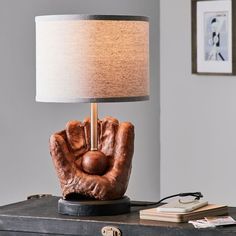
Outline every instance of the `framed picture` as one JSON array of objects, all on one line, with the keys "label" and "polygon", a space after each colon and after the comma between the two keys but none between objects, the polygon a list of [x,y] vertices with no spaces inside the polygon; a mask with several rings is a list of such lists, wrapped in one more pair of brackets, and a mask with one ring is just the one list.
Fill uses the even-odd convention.
[{"label": "framed picture", "polygon": [[197,74],[232,75],[236,74],[236,66],[235,62],[236,58],[236,45],[235,26],[233,25],[236,19],[236,0],[192,0],[192,72]]}]

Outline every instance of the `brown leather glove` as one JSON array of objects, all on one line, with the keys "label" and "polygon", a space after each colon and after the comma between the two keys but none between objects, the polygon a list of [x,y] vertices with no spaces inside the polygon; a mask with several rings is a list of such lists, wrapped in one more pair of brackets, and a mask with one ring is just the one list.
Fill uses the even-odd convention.
[{"label": "brown leather glove", "polygon": [[105,117],[102,121],[98,121],[98,150],[105,154],[105,160],[106,168],[101,175],[88,173],[83,169],[83,155],[90,150],[90,119],[85,119],[83,123],[76,121],[67,122],[66,129],[58,133],[53,134],[50,139],[50,151],[60,182],[64,198],[69,199],[73,196],[86,197],[104,200],[109,200],[118,199],[122,197],[126,191],[130,175],[134,148],[134,127],[131,123],[127,122],[120,123],[115,119],[111,117]]}]

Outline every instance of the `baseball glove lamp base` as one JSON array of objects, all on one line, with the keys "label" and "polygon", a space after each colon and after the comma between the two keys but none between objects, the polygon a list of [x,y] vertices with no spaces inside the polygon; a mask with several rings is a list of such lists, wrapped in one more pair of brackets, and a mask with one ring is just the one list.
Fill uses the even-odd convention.
[{"label": "baseball glove lamp base", "polygon": [[[61,214],[75,216],[98,216],[115,215],[124,214],[130,212],[130,199],[125,196],[120,199],[116,200],[105,200],[85,199],[81,200],[79,195],[74,193],[67,195],[66,199],[60,199],[58,202],[58,212]],[[107,162],[105,161],[107,158],[104,153],[98,150],[98,115],[98,107],[97,103],[91,103],[91,118],[90,116],[91,123],[90,127],[91,133],[91,146],[90,150],[83,155],[82,160],[82,164],[83,170],[90,174],[103,175],[107,167]]]}]

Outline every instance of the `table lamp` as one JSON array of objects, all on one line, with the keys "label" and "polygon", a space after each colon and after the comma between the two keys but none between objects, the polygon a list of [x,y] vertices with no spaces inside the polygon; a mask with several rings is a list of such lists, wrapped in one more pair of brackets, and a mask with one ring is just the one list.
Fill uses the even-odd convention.
[{"label": "table lamp", "polygon": [[134,147],[134,126],[129,122],[119,122],[116,118],[106,117],[102,120],[98,120],[98,110],[97,103],[104,102],[127,102],[149,100],[149,25],[148,18],[144,16],[108,15],[51,15],[49,16],[39,16],[35,17],[36,25],[36,101],[43,102],[69,103],[80,102],[86,102],[91,103],[91,118],[86,118],[83,122],[77,121],[68,121],[65,130],[53,134],[50,139],[50,151],[61,185],[63,198],[59,200],[58,207],[59,213],[73,215],[114,215],[129,211],[130,200],[124,194],[127,188],[131,170]]}]

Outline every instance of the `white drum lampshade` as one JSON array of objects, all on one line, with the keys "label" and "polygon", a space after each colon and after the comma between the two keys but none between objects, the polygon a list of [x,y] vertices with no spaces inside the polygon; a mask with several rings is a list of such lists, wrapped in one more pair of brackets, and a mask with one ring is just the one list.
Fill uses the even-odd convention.
[{"label": "white drum lampshade", "polygon": [[36,17],[36,100],[42,102],[89,102],[93,103],[102,102],[112,102],[139,101],[149,99],[149,25],[148,18],[143,16],[73,15],[55,15],[53,16],[40,16]]}]

